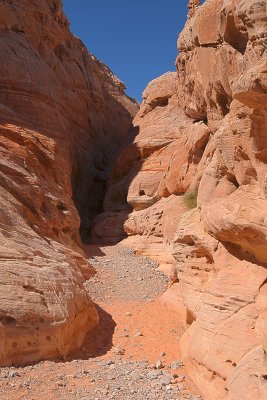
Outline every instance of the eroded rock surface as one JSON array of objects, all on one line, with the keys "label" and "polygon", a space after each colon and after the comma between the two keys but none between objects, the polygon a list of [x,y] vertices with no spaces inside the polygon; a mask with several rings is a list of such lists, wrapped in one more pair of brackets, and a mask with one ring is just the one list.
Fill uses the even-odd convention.
[{"label": "eroded rock surface", "polygon": [[266,2],[262,0],[207,0],[201,7],[198,2],[190,2],[190,16],[178,41],[177,73],[168,73],[150,83],[145,91],[140,111],[134,121],[136,135],[132,142],[123,146],[115,164],[105,202],[106,212],[127,210],[129,217],[121,227],[129,236],[125,241],[142,254],[155,258],[169,274],[173,284],[164,298],[184,304],[187,330],[182,339],[181,346],[189,373],[206,400],[263,400],[266,396],[266,323],[267,241],[266,142],[267,108],[266,85],[267,81],[266,44],[267,25],[266,16]]},{"label": "eroded rock surface", "polygon": [[131,124],[132,116],[137,112],[137,105],[124,94],[124,86],[109,69],[88,52],[80,40],[74,37],[69,30],[69,24],[62,11],[62,1],[46,0],[13,0],[0,2],[0,44],[1,48],[0,69],[0,192],[0,360],[0,365],[18,364],[56,356],[64,356],[81,345],[86,332],[97,324],[98,316],[95,308],[83,286],[83,281],[92,275],[93,269],[87,262],[80,247],[79,230],[80,220],[74,202],[78,208],[84,232],[89,229],[91,220],[100,209],[105,188],[106,173],[112,159]]}]

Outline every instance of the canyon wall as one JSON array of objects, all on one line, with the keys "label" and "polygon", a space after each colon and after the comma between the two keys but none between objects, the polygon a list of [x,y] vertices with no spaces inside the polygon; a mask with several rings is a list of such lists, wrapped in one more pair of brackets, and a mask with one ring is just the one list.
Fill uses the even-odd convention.
[{"label": "canyon wall", "polygon": [[0,7],[0,183],[0,365],[19,364],[57,356],[65,356],[80,346],[86,333],[98,323],[98,316],[95,308],[83,286],[83,282],[93,274],[93,269],[88,263],[80,247],[79,225],[81,217],[82,231],[86,233],[90,228],[92,218],[101,210],[105,188],[106,175],[114,156],[129,128],[138,108],[137,104],[124,94],[124,86],[108,68],[87,51],[82,42],[70,33],[68,21],[63,13],[61,0],[2,0]]},{"label": "canyon wall", "polygon": [[105,213],[96,218],[93,231],[95,237],[102,238],[109,227],[113,226],[114,238],[107,234],[106,240],[120,239],[127,234],[126,243],[141,253],[156,259],[170,276],[172,286],[164,297],[185,307],[185,333],[181,341],[181,347],[189,374],[206,400],[262,400],[267,398],[267,213],[267,99],[266,94],[267,84],[266,41],[267,37],[266,0],[206,0],[202,6],[190,7],[189,18],[178,40],[177,72],[168,73],[152,81],[144,92],[141,108],[134,121],[134,131],[122,148],[113,168],[105,201]]}]

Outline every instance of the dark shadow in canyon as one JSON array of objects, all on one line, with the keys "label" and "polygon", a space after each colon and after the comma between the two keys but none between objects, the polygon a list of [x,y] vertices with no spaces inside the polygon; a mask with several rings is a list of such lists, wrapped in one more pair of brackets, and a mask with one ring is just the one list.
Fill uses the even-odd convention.
[{"label": "dark shadow in canyon", "polygon": [[[114,158],[114,162],[109,171],[107,182],[107,187],[103,202],[103,210],[93,219],[91,234],[89,237],[88,244],[103,245],[114,245],[118,243],[122,240],[127,237],[124,227],[124,222],[126,222],[133,209],[127,202],[127,197],[130,185],[134,179],[139,173],[146,157],[141,154],[141,149],[133,142],[139,133],[139,127],[132,127],[129,131],[119,150]],[[147,195],[144,191],[143,196]]]},{"label": "dark shadow in canyon", "polygon": [[106,252],[105,254],[102,249],[98,246],[94,244],[90,244],[92,245],[85,245],[84,244],[83,249],[88,258],[92,258],[91,259],[95,257],[102,257],[106,256]]},{"label": "dark shadow in canyon", "polygon": [[85,339],[82,346],[80,350],[74,353],[69,357],[68,356],[68,361],[77,360],[86,360],[90,358],[94,358],[102,356],[106,354],[113,346],[113,335],[115,330],[116,324],[111,315],[108,313],[98,305],[96,305],[97,310],[99,315],[99,323],[94,329],[89,331],[86,335]]},{"label": "dark shadow in canyon", "polygon": [[[128,203],[127,199],[130,187],[137,175],[142,171],[143,165],[150,156],[155,152],[168,146],[169,142],[160,144],[157,143],[153,144],[153,139],[144,146],[135,142],[135,138],[139,135],[140,127],[136,126],[131,129],[121,148],[117,154],[115,161],[107,182],[107,190],[103,206],[104,211],[96,216],[94,220],[90,239],[90,243],[101,245],[114,245],[128,237],[124,229],[124,224],[128,219],[133,209]],[[157,201],[156,197],[151,196],[146,187],[142,187],[142,183],[135,183],[140,186],[134,189],[134,193],[129,193],[137,206],[141,210],[149,207]],[[209,136],[207,135],[205,142],[201,147],[196,147],[191,157],[196,157],[201,160],[208,142]],[[183,193],[177,193],[178,196]],[[143,141],[141,136],[140,141]]]},{"label": "dark shadow in canyon", "polygon": [[[113,346],[113,337],[116,326],[117,325],[110,314],[100,307],[99,305],[95,304],[99,317],[99,323],[93,330],[89,330],[86,335],[83,343],[80,349],[66,356],[67,357],[62,356],[47,358],[47,360],[51,360],[56,363],[61,363],[70,362],[76,360],[87,360],[91,358],[96,358],[105,355]],[[39,364],[43,359],[37,361],[29,362],[25,362],[24,367],[29,366],[34,366]],[[16,367],[20,367],[22,365],[15,365]]]},{"label": "dark shadow in canyon", "polygon": [[118,101],[107,92],[105,92],[107,119],[98,131],[91,124],[90,120],[88,121],[89,127],[88,136],[78,135],[74,145],[74,156],[72,164],[72,178],[73,200],[76,208],[79,214],[81,223],[80,228],[80,235],[83,243],[86,244],[90,242],[90,237],[92,226],[92,222],[97,215],[101,214],[104,210],[104,203],[109,177],[118,153],[128,134],[126,132],[128,126],[131,131],[132,114]]}]

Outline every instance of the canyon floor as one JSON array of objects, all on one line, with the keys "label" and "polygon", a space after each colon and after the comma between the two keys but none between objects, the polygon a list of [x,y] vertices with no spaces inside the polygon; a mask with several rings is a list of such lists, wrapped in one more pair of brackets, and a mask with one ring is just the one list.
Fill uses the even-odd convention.
[{"label": "canyon floor", "polygon": [[168,285],[166,277],[157,270],[157,264],[147,258],[135,256],[131,250],[119,244],[114,246],[104,246],[88,245],[85,250],[97,273],[87,284],[90,295],[97,305],[101,321],[96,329],[89,333],[80,351],[66,360],[45,361],[21,368],[3,368],[0,372],[0,398],[11,400],[56,400],[78,400],[127,399],[144,400],[183,399],[196,400],[201,398],[192,389],[185,372],[184,366],[179,357],[179,338],[184,330],[177,317],[177,311],[167,306],[161,297]]}]

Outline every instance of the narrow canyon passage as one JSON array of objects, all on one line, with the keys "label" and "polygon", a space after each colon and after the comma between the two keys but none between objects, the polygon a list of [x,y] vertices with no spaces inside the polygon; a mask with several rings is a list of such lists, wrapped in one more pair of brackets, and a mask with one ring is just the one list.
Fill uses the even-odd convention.
[{"label": "narrow canyon passage", "polygon": [[[134,7],[142,17],[146,6],[149,11],[141,44],[149,39],[144,51],[148,56],[152,48],[156,48],[156,61],[149,60],[149,71],[153,79],[142,91],[141,105],[127,95],[124,83],[101,61],[88,51],[82,40],[73,34],[63,8],[68,0],[2,0],[0,6],[0,240],[0,400],[149,400],[198,399],[189,377],[205,400],[267,400],[267,394],[267,89],[267,33],[266,0],[189,0],[188,17],[178,39],[174,71],[154,76],[150,66],[159,66],[164,24],[155,22],[153,0]],[[136,35],[140,27],[127,8],[127,18],[119,20],[135,22],[130,41],[104,6],[99,20],[95,20],[105,43],[115,27],[121,33],[108,49],[138,88],[134,62],[128,69],[124,50],[119,54],[112,47],[123,38],[127,41],[127,49],[144,74],[146,69],[143,57],[134,55],[131,39],[140,48]],[[179,15],[172,13],[175,27],[174,44],[178,31]],[[169,275],[172,286],[167,290],[168,282],[158,269]],[[161,40],[155,38],[149,24],[156,28]],[[105,16],[113,23],[110,31],[104,21]],[[170,11],[170,4],[160,4],[161,8]],[[91,19],[92,1],[87,3]],[[94,49],[94,40],[90,36],[90,48]],[[80,8],[72,1],[73,10]],[[86,29],[91,26],[86,18]]]},{"label": "narrow canyon passage", "polygon": [[170,399],[185,399],[196,400],[201,397],[190,391],[183,363],[180,360],[179,339],[184,330],[179,323],[178,311],[168,307],[161,296],[167,288],[167,278],[157,270],[157,264],[146,257],[135,256],[132,251],[121,244],[111,246],[103,246],[89,245],[84,248],[97,273],[88,283],[88,289],[92,298],[98,305],[100,324],[89,333],[80,351],[65,360],[45,361],[38,364],[22,368],[5,368],[0,371],[0,398],[7,398],[11,400],[25,400],[41,398],[44,392],[46,400],[54,400],[59,398],[63,400],[130,399],[152,399],[157,400]]}]

